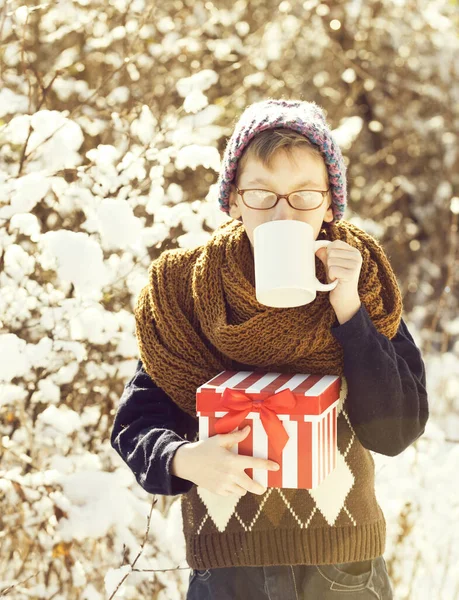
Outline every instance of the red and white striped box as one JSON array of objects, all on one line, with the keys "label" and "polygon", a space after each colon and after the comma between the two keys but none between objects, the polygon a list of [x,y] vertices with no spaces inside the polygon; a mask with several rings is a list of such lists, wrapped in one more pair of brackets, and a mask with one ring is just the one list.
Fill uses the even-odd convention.
[{"label": "red and white striped box", "polygon": [[231,450],[236,454],[265,458],[275,461],[282,467],[279,471],[249,468],[244,471],[254,480],[266,487],[314,489],[336,468],[337,436],[337,410],[340,394],[341,380],[339,376],[324,376],[305,374],[286,374],[255,371],[233,371],[225,370],[197,389],[196,398],[196,408],[199,419],[199,439],[203,440],[220,433],[229,433],[250,424],[251,430],[244,440],[233,446]]}]

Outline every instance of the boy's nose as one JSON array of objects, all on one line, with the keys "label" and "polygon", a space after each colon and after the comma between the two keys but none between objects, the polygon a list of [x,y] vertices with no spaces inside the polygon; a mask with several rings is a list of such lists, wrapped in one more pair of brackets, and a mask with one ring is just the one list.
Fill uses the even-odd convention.
[{"label": "boy's nose", "polygon": [[295,210],[288,203],[286,198],[280,198],[278,204],[274,207],[273,216],[273,220],[280,220],[295,219]]}]

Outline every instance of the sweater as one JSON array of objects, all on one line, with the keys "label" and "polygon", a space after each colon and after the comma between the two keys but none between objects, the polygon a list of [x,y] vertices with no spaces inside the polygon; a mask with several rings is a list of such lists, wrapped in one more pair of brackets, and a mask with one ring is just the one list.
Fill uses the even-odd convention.
[{"label": "sweater", "polygon": [[[333,493],[322,498],[312,490],[277,490],[269,488],[264,496],[278,493],[287,510],[290,506],[284,492],[310,492],[311,502],[308,513],[297,515],[298,529],[285,532],[280,521],[266,528],[265,540],[253,539],[246,515],[238,515],[236,502],[226,502],[228,498],[198,490],[196,484],[171,474],[171,464],[176,451],[182,445],[198,439],[198,421],[178,407],[162,389],[147,375],[139,359],[135,374],[125,387],[116,413],[110,443],[133,472],[139,485],[151,494],[182,495],[182,511],[184,522],[193,517],[187,497],[200,492],[203,508],[202,519],[195,525],[195,533],[186,539],[187,559],[190,567],[199,569],[229,566],[251,566],[277,564],[321,564],[367,560],[381,555],[385,552],[386,521],[374,493],[374,462],[371,451],[392,457],[400,454],[423,434],[429,415],[424,362],[402,318],[397,335],[390,340],[377,331],[362,303],[358,312],[342,326],[336,320],[330,331],[344,349],[344,371],[348,392],[342,417],[347,429],[338,429],[338,451],[344,455],[352,446],[356,458],[352,471],[344,460],[333,482]],[[217,513],[226,508],[226,518],[242,520],[240,535],[229,539],[221,532],[222,543],[216,552],[206,550],[209,529],[222,516]],[[349,512],[346,502],[350,494],[358,492],[363,478],[365,482],[365,494],[359,501],[367,521],[362,522]],[[333,550],[331,555],[324,553],[324,543]],[[278,548],[274,557],[270,550],[273,544]]]}]

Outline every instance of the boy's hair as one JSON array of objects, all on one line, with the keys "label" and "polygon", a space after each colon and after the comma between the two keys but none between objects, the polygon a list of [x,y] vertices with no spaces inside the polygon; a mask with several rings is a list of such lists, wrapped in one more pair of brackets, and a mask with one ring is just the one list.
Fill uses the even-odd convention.
[{"label": "boy's hair", "polygon": [[[235,184],[239,187],[240,176],[249,158],[252,157],[261,162],[265,167],[270,168],[275,155],[279,151],[285,151],[291,158],[293,148],[299,148],[304,149],[313,156],[320,159],[323,166],[323,170],[328,188],[329,186],[328,173],[320,151],[303,135],[287,128],[271,128],[262,131],[256,135],[249,143],[245,149],[238,162],[235,178]],[[331,200],[330,190],[326,196]]]}]

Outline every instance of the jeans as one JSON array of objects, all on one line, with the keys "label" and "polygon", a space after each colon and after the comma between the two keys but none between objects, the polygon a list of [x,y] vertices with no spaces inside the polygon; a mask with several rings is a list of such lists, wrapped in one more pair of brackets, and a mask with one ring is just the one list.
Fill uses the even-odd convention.
[{"label": "jeans", "polygon": [[393,600],[393,592],[383,555],[374,559],[360,562],[343,563],[323,565],[291,565],[260,567],[230,567],[198,570],[193,568],[189,578],[189,585],[186,600],[337,600],[341,599],[354,600]]}]

